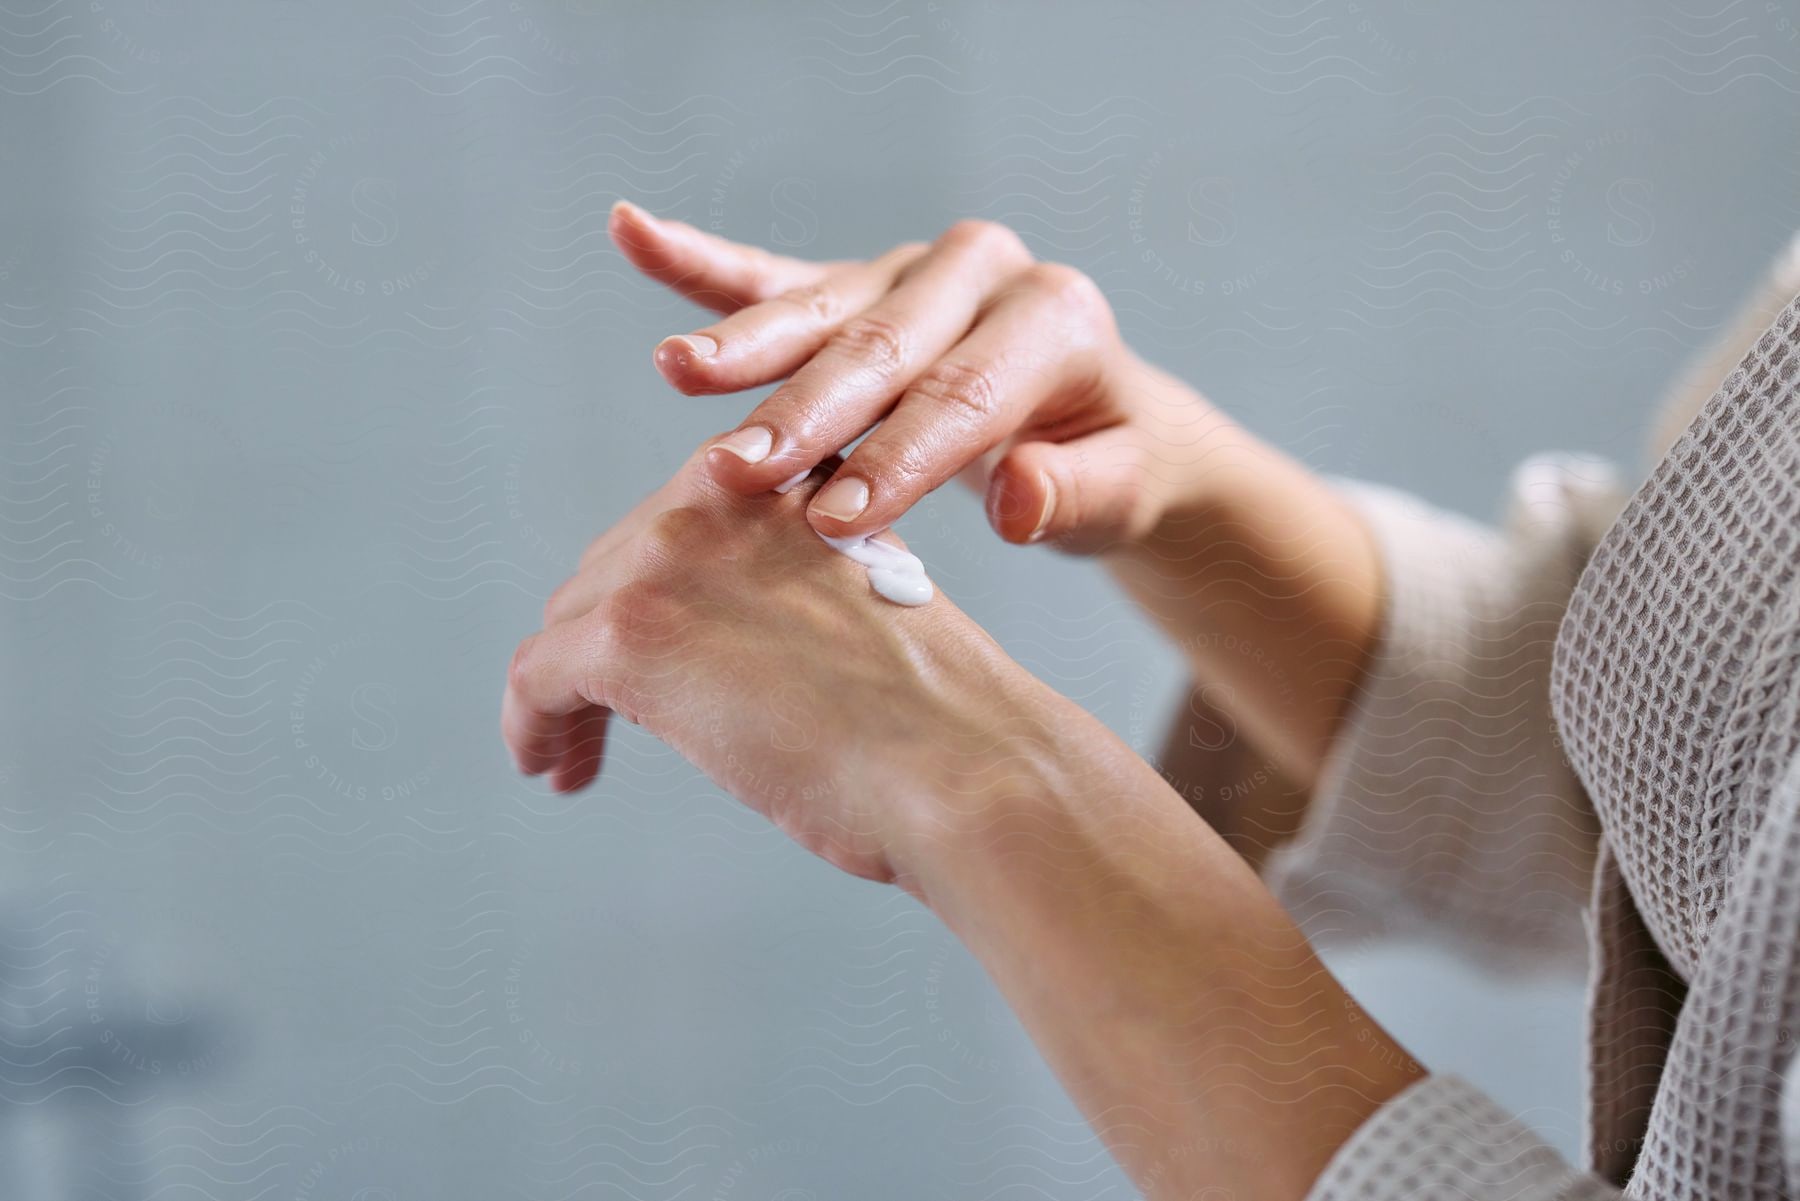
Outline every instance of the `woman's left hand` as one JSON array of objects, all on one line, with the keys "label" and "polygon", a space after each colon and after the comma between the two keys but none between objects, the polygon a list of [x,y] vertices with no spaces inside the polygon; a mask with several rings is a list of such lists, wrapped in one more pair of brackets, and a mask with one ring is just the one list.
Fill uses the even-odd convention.
[{"label": "woman's left hand", "polygon": [[903,845],[923,824],[941,828],[995,787],[1025,788],[1058,770],[1054,764],[1071,754],[1099,761],[1131,753],[1094,719],[1032,677],[941,594],[922,607],[902,607],[873,596],[864,570],[825,545],[802,517],[825,471],[788,493],[742,497],[716,485],[695,454],[673,479],[589,547],[576,574],[548,600],[542,631],[525,640],[513,658],[503,709],[503,735],[522,771],[548,775],[559,792],[584,788],[599,772],[610,713],[643,725],[807,848],[852,874],[890,882],[903,872]]},{"label": "woman's left hand", "polygon": [[1381,1102],[1417,1077],[1418,1068],[1340,989],[1257,878],[1132,751],[1090,715],[1035,680],[943,596],[911,609],[873,597],[863,570],[819,541],[802,516],[823,471],[790,494],[737,495],[717,485],[695,455],[673,480],[589,548],[579,571],[546,605],[545,626],[514,654],[503,709],[503,733],[521,767],[571,791],[595,778],[610,713],[640,723],[809,850],[853,875],[901,885],[935,911],[984,964],[1064,1082],[1145,1192],[1159,1201],[1221,1188],[1240,1196],[1300,1197],[1334,1150]]}]

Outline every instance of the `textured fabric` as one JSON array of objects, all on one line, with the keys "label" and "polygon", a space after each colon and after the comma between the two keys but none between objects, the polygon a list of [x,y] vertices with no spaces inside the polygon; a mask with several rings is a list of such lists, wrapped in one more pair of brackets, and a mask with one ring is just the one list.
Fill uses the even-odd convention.
[{"label": "textured fabric", "polygon": [[1548,458],[1528,463],[1515,474],[1513,512],[1504,535],[1430,509],[1400,494],[1363,486],[1350,487],[1385,559],[1388,595],[1381,655],[1354,699],[1302,831],[1273,856],[1265,875],[1311,934],[1326,941],[1373,928],[1444,931],[1483,942],[1492,951],[1582,953],[1580,907],[1587,898],[1598,828],[1590,806],[1550,734],[1548,658],[1568,596],[1595,537],[1619,506],[1618,489],[1606,467],[1590,460]]},{"label": "textured fabric", "polygon": [[1800,1180],[1800,1055],[1790,1059],[1785,1079],[1781,1115],[1783,1144],[1787,1155],[1786,1171],[1790,1180]]},{"label": "textured fabric", "polygon": [[1684,976],[1692,979],[1723,901],[1758,829],[1775,780],[1795,754],[1797,731],[1791,713],[1800,640],[1793,583],[1800,560],[1800,433],[1793,418],[1795,310],[1790,309],[1661,464],[1598,549],[1572,605],[1557,654],[1556,706],[1563,737],[1595,803],[1628,883],[1664,951]]},{"label": "textured fabric", "polygon": [[1686,981],[1671,967],[1639,914],[1608,844],[1601,842],[1589,917],[1591,956],[1588,1022],[1586,1159],[1594,1172],[1614,1184],[1623,1185],[1634,1167],[1646,1137],[1670,1044],[1686,992]]},{"label": "textured fabric", "polygon": [[[1800,932],[1800,823],[1790,801],[1800,744],[1800,459],[1800,304],[1784,311],[1661,464],[1593,555],[1560,637],[1553,683],[1555,706],[1567,748],[1594,802],[1622,878],[1660,951],[1690,987],[1673,1035],[1635,1179],[1646,1196],[1781,1196],[1784,1172],[1778,1116],[1781,1077],[1800,1010],[1800,979],[1794,963]],[[1732,1148],[1725,1163],[1693,1153],[1696,1133]]]},{"label": "textured fabric", "polygon": [[1314,1193],[1343,1201],[1389,1201],[1394,1198],[1483,1201],[1493,1197],[1550,1198],[1569,1201],[1618,1197],[1615,1189],[1570,1167],[1538,1137],[1466,1083],[1453,1076],[1439,1074],[1412,1085],[1377,1112],[1338,1153]]},{"label": "textured fabric", "polygon": [[[1341,1150],[1313,1190],[1318,1199],[1461,1198],[1497,1201],[1609,1197],[1768,1201],[1800,1194],[1800,803],[1800,299],[1781,309],[1622,509],[1607,474],[1585,459],[1539,458],[1520,471],[1504,528],[1491,531],[1378,489],[1348,490],[1377,533],[1391,593],[1380,644],[1301,833],[1270,862],[1270,880],[1314,936],[1397,926],[1437,929],[1481,952],[1570,948],[1584,923],[1591,956],[1588,1169],[1578,1172],[1463,1082],[1433,1076],[1388,1103]],[[1790,260],[1774,281],[1796,285]]]}]

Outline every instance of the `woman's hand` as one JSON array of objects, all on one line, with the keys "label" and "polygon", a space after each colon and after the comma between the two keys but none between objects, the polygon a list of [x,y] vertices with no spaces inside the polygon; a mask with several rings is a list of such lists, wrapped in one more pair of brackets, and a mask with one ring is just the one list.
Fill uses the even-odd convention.
[{"label": "woman's hand", "polygon": [[862,568],[825,546],[801,517],[825,471],[788,493],[742,497],[717,486],[696,454],[672,480],[591,545],[575,575],[549,598],[541,632],[525,640],[514,654],[503,709],[503,735],[521,769],[569,792],[588,785],[599,771],[610,713],[643,725],[804,846],[852,874],[889,882],[904,874],[903,844],[928,819],[937,828],[954,818],[954,803],[998,786],[1027,788],[1034,773],[1050,773],[1052,755],[1083,754],[1083,742],[1117,743],[1096,721],[1034,680],[943,596],[914,609],[875,598]]},{"label": "woman's hand", "polygon": [[1194,483],[1195,466],[1227,422],[1191,389],[1140,361],[1120,340],[1109,305],[1095,284],[1073,267],[1035,261],[1015,233],[991,222],[960,221],[931,244],[907,244],[867,261],[810,263],[734,243],[621,202],[613,209],[610,232],[626,256],[645,273],[724,317],[657,346],[655,363],[672,385],[690,395],[729,393],[786,380],[707,454],[707,469],[727,488],[747,495],[767,491],[843,449],[879,423],[807,509],[810,522],[823,534],[858,535],[889,527],[924,495],[961,472],[986,495],[988,519],[1002,538],[1019,544],[1051,538],[1066,549],[1092,551],[1140,536]]},{"label": "woman's hand", "polygon": [[909,609],[873,597],[863,570],[822,544],[802,518],[824,471],[791,493],[742,496],[718,486],[696,454],[674,479],[588,549],[577,574],[548,601],[544,630],[523,642],[512,660],[501,725],[520,767],[570,791],[595,778],[610,713],[642,724],[805,847],[853,875],[901,884],[936,912],[984,964],[1076,1099],[1146,1194],[1161,1201],[1221,1188],[1238,1196],[1301,1197],[1335,1148],[1385,1100],[1418,1076],[1418,1066],[1340,990],[1256,876],[1127,747],[1085,712],[1035,681],[943,597]]},{"label": "woman's hand", "polygon": [[725,317],[658,345],[655,362],[673,385],[690,394],[726,393],[787,380],[704,456],[712,479],[738,495],[759,495],[833,455],[879,422],[807,508],[807,518],[822,534],[849,535],[884,529],[931,489],[959,472],[986,493],[989,522],[1009,542],[1051,540],[1068,551],[1106,552],[1108,567],[1184,651],[1197,682],[1222,686],[1239,699],[1238,724],[1295,787],[1310,788],[1376,633],[1380,585],[1373,546],[1358,516],[1306,468],[1251,435],[1178,380],[1143,362],[1121,341],[1105,299],[1090,281],[1070,267],[1034,262],[1016,235],[990,222],[960,222],[931,244],[908,244],[864,262],[806,262],[731,242],[622,202],[612,211],[611,233],[625,255],[646,274]]}]

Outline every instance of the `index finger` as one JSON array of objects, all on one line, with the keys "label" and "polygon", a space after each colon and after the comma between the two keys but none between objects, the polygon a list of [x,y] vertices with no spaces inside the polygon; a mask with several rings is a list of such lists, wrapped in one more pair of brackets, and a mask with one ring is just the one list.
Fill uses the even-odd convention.
[{"label": "index finger", "polygon": [[726,315],[784,292],[819,282],[834,264],[808,262],[728,240],[679,221],[655,217],[626,200],[614,204],[609,220],[609,233],[627,259],[645,274],[704,307]]}]

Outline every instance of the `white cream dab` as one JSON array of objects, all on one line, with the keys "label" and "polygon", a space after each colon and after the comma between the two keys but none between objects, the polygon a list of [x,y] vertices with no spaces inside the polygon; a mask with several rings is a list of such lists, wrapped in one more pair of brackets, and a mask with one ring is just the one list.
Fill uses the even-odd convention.
[{"label": "white cream dab", "polygon": [[[880,595],[891,602],[907,606],[922,606],[933,598],[934,588],[925,573],[922,561],[916,556],[892,544],[873,541],[884,530],[863,537],[841,538],[817,535],[830,547],[866,568],[871,587]],[[785,494],[807,479],[811,470],[801,472],[773,489],[778,493]]]},{"label": "white cream dab", "polygon": [[934,595],[933,586],[925,574],[923,563],[918,557],[892,544],[874,541],[876,534],[850,538],[836,538],[820,534],[820,538],[835,550],[865,567],[872,587],[880,595],[892,602],[908,606],[918,606],[928,603]]}]

